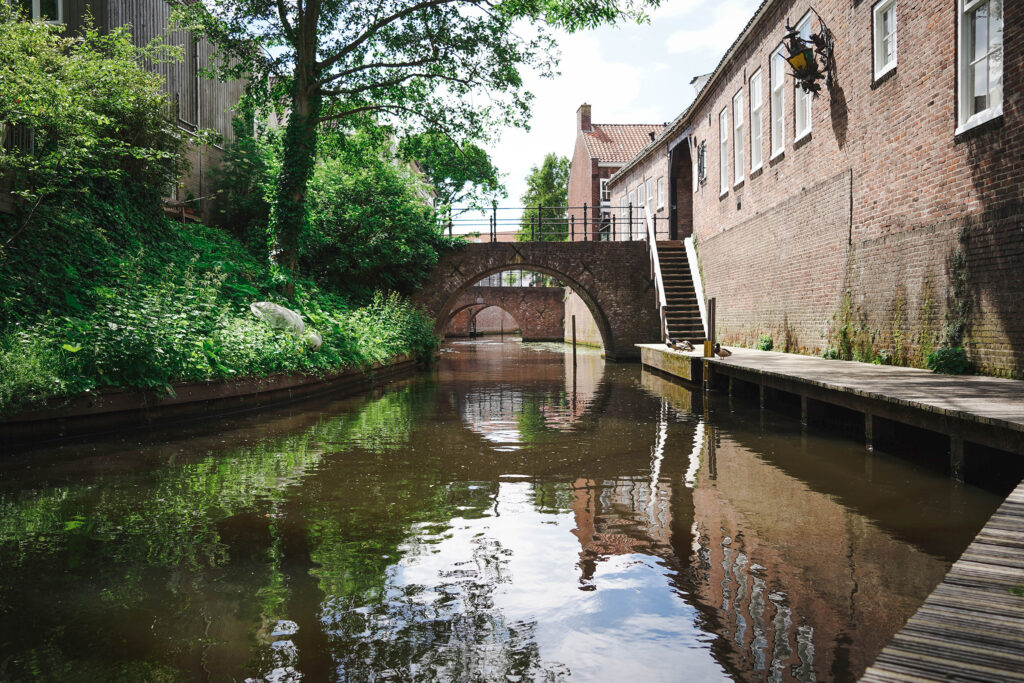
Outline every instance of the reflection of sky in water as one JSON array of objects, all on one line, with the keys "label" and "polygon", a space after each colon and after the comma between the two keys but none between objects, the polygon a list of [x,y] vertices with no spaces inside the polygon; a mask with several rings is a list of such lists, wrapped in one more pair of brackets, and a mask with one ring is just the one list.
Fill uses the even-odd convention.
[{"label": "reflection of sky in water", "polygon": [[421,526],[403,549],[404,559],[390,570],[387,590],[397,596],[411,594],[418,603],[448,602],[447,619],[462,610],[480,610],[480,584],[488,584],[487,619],[496,638],[505,637],[497,624],[529,626],[547,673],[570,671],[575,680],[678,680],[684,670],[686,680],[719,680],[727,677],[710,653],[711,638],[696,625],[697,609],[674,597],[666,570],[656,557],[636,553],[605,557],[591,583],[597,590],[581,591],[579,560],[581,544],[571,532],[577,523],[571,512],[545,513],[537,510],[533,483],[504,480],[499,486],[495,508],[479,519],[454,518],[444,531]]}]

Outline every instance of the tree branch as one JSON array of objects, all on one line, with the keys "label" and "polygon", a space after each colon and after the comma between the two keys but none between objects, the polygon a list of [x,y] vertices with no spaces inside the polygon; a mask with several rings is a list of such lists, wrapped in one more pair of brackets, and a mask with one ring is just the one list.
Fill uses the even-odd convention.
[{"label": "tree branch", "polygon": [[284,0],[277,0],[277,10],[286,36],[291,43],[295,44],[295,34],[294,29],[288,20],[287,15],[287,9]]},{"label": "tree branch", "polygon": [[418,72],[408,73],[390,80],[370,83],[358,87],[323,90],[323,94],[327,95],[340,96],[344,95],[349,96],[366,92],[374,89],[391,87],[402,83],[413,78],[439,79],[447,81],[460,83],[466,85],[472,85],[473,81],[469,79],[439,74],[433,74]]},{"label": "tree branch", "polygon": [[393,14],[378,20],[368,27],[359,35],[338,52],[318,64],[321,71],[328,70],[370,38],[378,31],[388,25],[420,10],[458,2],[475,5],[480,4],[475,0],[424,0]]}]

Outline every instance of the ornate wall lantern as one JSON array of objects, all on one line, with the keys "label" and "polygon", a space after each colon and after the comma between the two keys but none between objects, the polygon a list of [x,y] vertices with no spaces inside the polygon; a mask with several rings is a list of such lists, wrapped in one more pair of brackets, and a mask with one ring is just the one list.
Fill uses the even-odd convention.
[{"label": "ornate wall lantern", "polygon": [[793,75],[801,89],[817,97],[821,88],[818,81],[823,81],[827,88],[831,88],[835,82],[835,64],[833,52],[834,36],[815,9],[811,8],[819,23],[819,31],[811,34],[805,39],[797,29],[787,24],[784,42],[788,54],[786,58],[793,70]]}]

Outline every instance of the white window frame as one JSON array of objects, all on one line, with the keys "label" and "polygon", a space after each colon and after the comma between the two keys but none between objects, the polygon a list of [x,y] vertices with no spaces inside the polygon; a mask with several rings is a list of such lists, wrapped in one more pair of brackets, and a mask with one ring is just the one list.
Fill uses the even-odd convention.
[{"label": "white window frame", "polygon": [[602,205],[606,202],[610,202],[610,192],[608,188],[609,179],[603,178],[599,180],[599,199]]},{"label": "white window frame", "polygon": [[733,150],[734,184],[738,186],[744,181],[745,158],[744,157],[744,122],[745,118],[744,113],[743,91],[741,90],[735,94],[732,101],[733,111]]},{"label": "white window frame", "polygon": [[[46,23],[55,24],[63,24],[63,0],[54,0],[58,16],[56,18],[46,20]],[[41,12],[42,0],[31,0],[31,18],[34,20],[40,20]]]},{"label": "white window frame", "polygon": [[630,191],[628,194],[627,215],[626,218],[629,219],[629,208],[631,207],[636,208],[635,193],[634,191]]},{"label": "white window frame", "polygon": [[[873,7],[873,76],[876,81],[886,74],[895,69],[897,65],[898,28],[897,17],[897,0],[881,0]],[[891,23],[888,35],[884,34],[885,26],[883,20],[886,12],[890,13]],[[887,41],[891,49],[891,60],[886,49]]]},{"label": "white window frame", "polygon": [[659,210],[665,207],[665,180],[664,176],[660,176],[657,181],[657,207]]},{"label": "white window frame", "polygon": [[[645,195],[647,203],[650,204],[655,200],[654,193],[653,178],[648,178],[646,181],[646,186]],[[645,205],[645,211],[647,208]]]},{"label": "white window frame", "polygon": [[719,118],[720,154],[719,162],[720,164],[720,197],[724,197],[729,192],[729,184],[728,165],[729,157],[728,150],[729,136],[728,107],[724,107],[720,113]]},{"label": "white window frame", "polygon": [[[1003,69],[1005,48],[1003,39],[1004,23],[1003,15],[1005,10],[1003,0],[958,0],[958,56],[957,60],[958,124],[955,134],[960,134],[1003,115]],[[989,49],[985,56],[976,60],[969,49],[973,38],[969,30],[969,16],[983,6],[999,6],[999,18],[990,17],[988,31]],[[973,94],[974,79],[972,67],[982,59],[986,60],[989,67],[986,75],[989,85],[987,96],[989,100],[987,108],[976,111]],[[999,43],[993,50],[993,26],[998,28]],[[998,70],[994,72],[992,68],[992,59],[994,55],[998,64]],[[997,75],[997,85],[992,88],[993,72]],[[993,99],[999,100],[993,103]]]},{"label": "white window frame", "polygon": [[763,163],[763,122],[762,118],[763,106],[762,73],[760,68],[754,72],[749,81],[750,95],[750,119],[751,169],[751,175],[761,168]]},{"label": "white window frame", "polygon": [[646,202],[645,189],[645,185],[642,180],[636,189],[637,209],[636,217],[642,218],[645,216]]},{"label": "white window frame", "polygon": [[625,222],[628,216],[628,203],[627,194],[622,194],[620,201],[620,221]]},{"label": "white window frame", "polygon": [[771,141],[771,154],[770,159],[774,159],[782,155],[785,149],[785,71],[786,62],[783,54],[784,46],[780,45],[773,53],[770,61],[771,115],[770,127]]},{"label": "white window frame", "polygon": [[[812,133],[812,93],[805,92],[794,78],[794,142],[799,142]],[[811,13],[807,12],[795,27],[805,41],[809,38],[811,25]]]}]

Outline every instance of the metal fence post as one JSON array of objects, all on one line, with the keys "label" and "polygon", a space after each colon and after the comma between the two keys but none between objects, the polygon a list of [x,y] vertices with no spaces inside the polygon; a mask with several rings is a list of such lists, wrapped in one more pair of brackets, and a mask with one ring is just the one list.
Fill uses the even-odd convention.
[{"label": "metal fence post", "polygon": [[571,238],[570,241],[575,241],[574,221],[575,217],[574,214],[570,214],[570,234]]},{"label": "metal fence post", "polygon": [[632,241],[633,227],[633,206],[631,202],[629,205],[629,222],[628,229],[629,241]]},{"label": "metal fence post", "polygon": [[587,241],[588,237],[588,204],[584,202],[583,209],[583,223],[584,241]]}]

